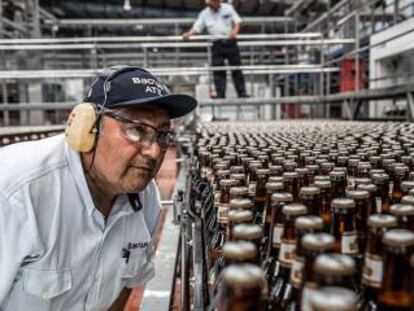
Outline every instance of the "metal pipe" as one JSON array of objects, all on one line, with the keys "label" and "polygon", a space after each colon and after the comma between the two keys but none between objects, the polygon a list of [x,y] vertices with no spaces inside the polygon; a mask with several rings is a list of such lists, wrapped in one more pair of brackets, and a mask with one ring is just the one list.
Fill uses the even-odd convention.
[{"label": "metal pipe", "polygon": [[[198,75],[206,73],[210,71],[231,70],[235,70],[240,69],[252,74],[287,73],[308,73],[331,72],[337,72],[339,69],[335,67],[329,67],[323,68],[318,65],[288,65],[290,66],[279,65],[271,66],[265,65],[259,66],[234,66],[212,67],[208,68],[204,67],[162,68],[149,68],[148,70],[154,74],[161,76],[184,75]],[[73,70],[61,69],[63,70],[29,70],[7,71],[0,71],[0,80],[9,79],[33,79],[56,78],[62,78],[66,79],[75,78],[90,78],[95,76],[100,70],[88,69],[83,70],[79,69]]]},{"label": "metal pipe", "polygon": [[[103,49],[120,49],[143,48],[202,48],[210,46],[212,42],[168,42],[166,43],[143,43],[129,44],[125,43],[121,44],[91,44],[87,43],[69,44],[52,44],[48,45],[40,44],[17,45],[13,44],[9,45],[0,45],[0,50],[48,50],[52,49],[61,50],[92,49],[96,47]],[[330,39],[326,40],[281,40],[259,41],[242,41],[237,44],[241,47],[262,46],[292,46],[296,45],[311,46],[347,44],[352,44],[356,41],[353,39]]]},{"label": "metal pipe", "polygon": [[[268,104],[277,105],[284,103],[293,104],[306,104],[317,105],[322,102],[333,103],[343,102],[344,100],[351,99],[365,100],[374,99],[382,99],[400,97],[406,97],[407,92],[414,92],[414,81],[409,82],[401,85],[376,89],[364,90],[356,92],[350,92],[327,95],[323,96],[293,96],[278,98],[234,98],[210,100],[199,100],[199,107],[226,106],[245,106],[268,105]],[[78,102],[73,102],[71,103],[59,103],[37,104],[33,103],[29,104],[6,104],[0,105],[0,111],[9,110],[11,111],[45,109],[69,109]]]},{"label": "metal pipe", "polygon": [[[0,40],[0,44],[51,44],[74,43],[89,43],[112,42],[158,42],[183,41],[182,36],[176,35],[174,36],[132,36],[110,37],[93,37],[71,38],[52,38],[30,39],[4,39]],[[258,40],[279,39],[286,39],[301,38],[308,39],[319,38],[323,35],[319,33],[294,33],[290,34],[239,34],[237,37],[238,40],[249,40],[254,39]],[[194,35],[187,40],[192,41],[205,41],[221,39],[228,39],[228,36],[198,35]]]},{"label": "metal pipe", "polygon": [[[161,18],[133,19],[135,18],[125,19],[120,18],[118,19],[113,19],[110,18],[106,19],[58,19],[58,26],[84,26],[88,25],[97,26],[110,26],[141,25],[154,25],[152,26],[161,25],[190,25],[194,23],[195,19],[193,18]],[[293,22],[295,19],[288,17],[279,17],[243,17],[243,24],[247,24],[249,25],[253,24],[270,23],[276,23]],[[46,23],[51,23],[50,21],[46,21]]]}]

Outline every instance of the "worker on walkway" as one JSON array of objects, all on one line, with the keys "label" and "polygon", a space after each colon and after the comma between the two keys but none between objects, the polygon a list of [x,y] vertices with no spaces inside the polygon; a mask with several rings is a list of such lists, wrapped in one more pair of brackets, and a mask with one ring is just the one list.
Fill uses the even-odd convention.
[{"label": "worker on walkway", "polygon": [[196,100],[189,95],[170,94],[165,86],[154,76],[142,68],[129,66],[106,71],[95,79],[83,103],[76,106],[70,114],[64,134],[32,142],[24,142],[5,147],[0,150],[0,310],[6,311],[89,310],[123,310],[131,289],[148,281],[154,276],[153,255],[153,245],[160,217],[160,197],[158,189],[153,179],[162,164],[167,148],[174,141],[174,134],[170,128],[170,120],[190,113],[196,106]]},{"label": "worker on walkway", "polygon": [[[206,0],[207,7],[201,11],[192,28],[183,34],[183,38],[186,39],[193,35],[201,33],[206,30],[209,35],[223,37],[213,41],[212,52],[212,67],[224,66],[226,58],[231,66],[241,66],[241,61],[240,52],[237,43],[237,36],[240,30],[241,18],[231,4],[223,3],[219,0]],[[226,70],[220,70],[213,73],[216,92],[218,98],[225,98],[226,88]],[[240,97],[247,97],[244,77],[241,70],[233,70],[232,73],[233,81],[239,98]]]}]

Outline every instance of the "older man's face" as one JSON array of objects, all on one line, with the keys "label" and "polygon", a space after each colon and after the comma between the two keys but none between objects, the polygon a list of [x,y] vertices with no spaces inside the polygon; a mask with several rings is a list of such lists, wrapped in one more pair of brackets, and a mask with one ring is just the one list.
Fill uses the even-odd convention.
[{"label": "older man's face", "polygon": [[[103,116],[103,132],[98,141],[94,164],[98,177],[104,180],[111,185],[113,189],[119,193],[131,193],[143,190],[158,171],[163,161],[166,152],[155,142],[147,145],[138,143],[133,143],[125,138],[124,131],[128,125],[107,116]],[[142,121],[156,128],[161,131],[168,131],[170,128],[170,122],[168,114],[164,109],[151,107],[144,107],[126,111],[121,111],[118,113],[129,119]]]},{"label": "older man's face", "polygon": [[220,6],[221,1],[219,0],[209,0],[208,5],[210,8],[214,10],[218,10]]}]

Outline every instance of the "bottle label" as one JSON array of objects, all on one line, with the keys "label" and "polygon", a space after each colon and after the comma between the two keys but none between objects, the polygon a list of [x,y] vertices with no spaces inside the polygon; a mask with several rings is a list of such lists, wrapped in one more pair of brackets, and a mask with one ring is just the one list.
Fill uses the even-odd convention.
[{"label": "bottle label", "polygon": [[277,224],[274,226],[273,233],[273,241],[272,243],[274,247],[280,247],[281,243],[281,237],[283,232],[284,226],[283,224]]},{"label": "bottle label", "polygon": [[363,272],[363,283],[366,285],[377,288],[380,288],[382,283],[383,273],[383,262],[381,257],[376,255],[366,253],[365,258]]},{"label": "bottle label", "polygon": [[249,183],[248,190],[248,195],[252,197],[255,197],[256,193],[256,182],[251,182],[253,183]]},{"label": "bottle label", "polygon": [[377,213],[381,213],[382,211],[382,201],[381,197],[376,197],[376,211]]},{"label": "bottle label", "polygon": [[221,191],[219,190],[215,190],[214,193],[214,203],[217,204],[219,203]]},{"label": "bottle label", "polygon": [[217,213],[218,221],[219,223],[226,224],[228,220],[229,205],[227,204],[218,204],[218,208]]},{"label": "bottle label", "polygon": [[304,258],[300,256],[294,255],[294,260],[291,268],[290,281],[293,286],[297,288],[300,288],[302,284],[303,278],[303,272],[305,259]]},{"label": "bottle label", "polygon": [[212,169],[208,167],[203,167],[201,170],[201,177],[206,179],[210,181],[212,173]]},{"label": "bottle label", "polygon": [[282,239],[282,243],[280,247],[279,258],[280,264],[285,267],[291,267],[293,263],[295,254],[296,244],[295,240],[290,240]]},{"label": "bottle label", "polygon": [[341,252],[344,254],[354,254],[358,253],[358,244],[356,231],[353,231],[349,232],[344,232],[342,233],[341,242]]},{"label": "bottle label", "polygon": [[304,286],[302,294],[301,310],[304,311],[312,311],[311,300],[311,298],[314,294],[316,290],[316,284],[310,283],[308,283]]}]

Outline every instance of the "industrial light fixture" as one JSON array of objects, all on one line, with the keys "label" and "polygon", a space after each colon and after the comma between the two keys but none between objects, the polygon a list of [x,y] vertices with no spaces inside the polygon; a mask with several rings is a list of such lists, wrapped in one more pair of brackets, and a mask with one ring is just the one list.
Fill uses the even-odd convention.
[{"label": "industrial light fixture", "polygon": [[128,11],[132,10],[131,9],[131,7],[130,0],[124,0],[123,10]]}]

